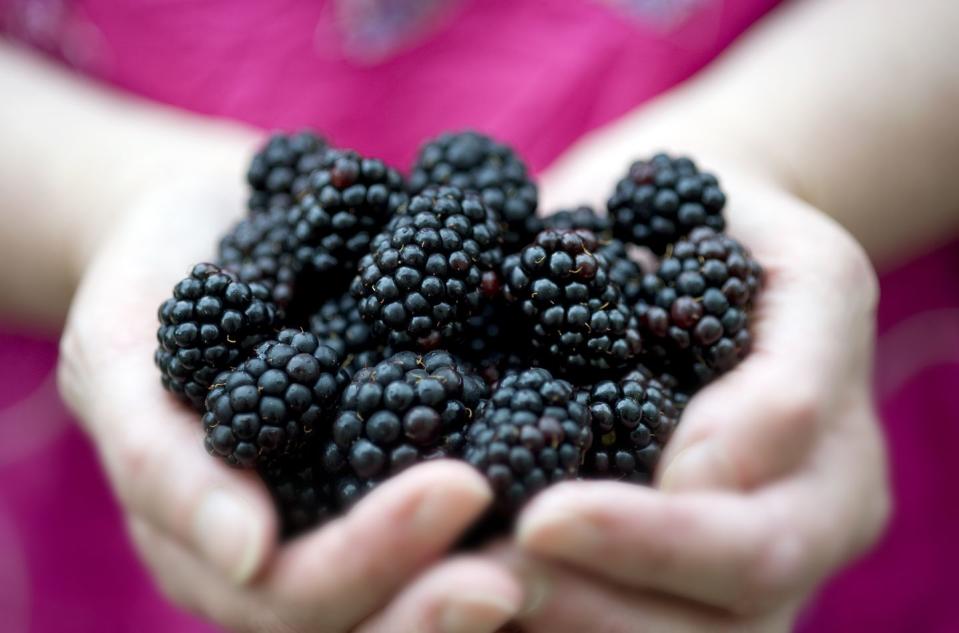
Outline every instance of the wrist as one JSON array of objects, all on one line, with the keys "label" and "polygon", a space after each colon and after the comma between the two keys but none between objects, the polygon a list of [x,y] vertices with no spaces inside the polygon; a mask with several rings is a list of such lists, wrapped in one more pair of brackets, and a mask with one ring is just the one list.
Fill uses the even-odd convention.
[{"label": "wrist", "polygon": [[[237,217],[242,214],[242,197],[246,165],[260,140],[260,135],[249,129],[227,123],[198,120],[180,115],[170,115],[174,124],[154,125],[140,128],[134,138],[123,139],[118,145],[116,170],[107,186],[89,193],[85,212],[74,213],[70,220],[70,245],[67,268],[75,285],[83,275],[93,257],[103,243],[132,210],[143,206],[143,202],[166,192],[199,189],[222,192],[224,196],[237,199],[238,203],[234,212]],[[221,208],[211,208],[210,213],[222,213]]]}]

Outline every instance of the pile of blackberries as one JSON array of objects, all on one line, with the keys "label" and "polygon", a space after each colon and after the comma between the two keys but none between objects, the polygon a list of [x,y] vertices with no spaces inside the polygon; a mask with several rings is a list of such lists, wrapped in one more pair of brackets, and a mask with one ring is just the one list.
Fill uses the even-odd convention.
[{"label": "pile of blackberries", "polygon": [[[343,511],[377,484],[418,462],[442,458],[463,459],[484,474],[496,494],[493,518],[506,523],[532,495],[552,482],[580,478],[607,478],[647,484],[691,394],[742,360],[750,348],[749,318],[761,284],[762,270],[744,247],[723,232],[725,197],[715,176],[700,171],[691,160],[661,154],[633,164],[610,197],[605,215],[584,206],[541,217],[537,212],[537,189],[523,162],[510,147],[474,132],[443,135],[423,147],[408,180],[382,161],[333,147],[310,131],[274,136],[254,158],[247,176],[251,189],[248,216],[222,239],[215,263],[199,263],[160,307],[156,360],[164,387],[201,412],[207,451],[235,467],[255,469],[272,491],[288,535],[299,532]],[[636,255],[643,248],[659,262],[645,271]]]}]

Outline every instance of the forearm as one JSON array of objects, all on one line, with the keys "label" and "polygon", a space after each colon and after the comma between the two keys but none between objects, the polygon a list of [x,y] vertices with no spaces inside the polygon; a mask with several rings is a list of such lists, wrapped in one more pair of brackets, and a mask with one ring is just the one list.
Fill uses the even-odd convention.
[{"label": "forearm", "polygon": [[773,179],[803,199],[833,216],[857,237],[876,261],[893,259],[959,232],[959,206],[954,195],[954,170],[959,161],[959,65],[955,64],[954,38],[959,26],[959,4],[933,1],[906,3],[883,0],[804,0],[783,6],[747,35],[703,73],[648,106],[594,133],[587,143],[606,165],[617,165],[615,175],[628,160],[658,148],[691,153],[709,169],[711,160],[744,165]]},{"label": "forearm", "polygon": [[7,226],[0,234],[0,311],[56,326],[62,320],[75,284],[102,235],[143,192],[190,177],[220,180],[225,187],[239,187],[242,170],[257,136],[244,128],[140,101],[92,84],[0,40],[0,126],[0,133],[7,151],[0,154],[0,206]]}]

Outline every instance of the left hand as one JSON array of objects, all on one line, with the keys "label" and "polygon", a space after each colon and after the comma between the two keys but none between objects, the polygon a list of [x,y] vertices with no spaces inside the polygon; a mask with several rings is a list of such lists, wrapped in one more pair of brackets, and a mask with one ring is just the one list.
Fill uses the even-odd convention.
[{"label": "left hand", "polygon": [[[720,175],[730,201],[727,213],[730,233],[751,249],[766,270],[765,286],[753,316],[754,350],[742,364],[695,395],[664,455],[654,489],[610,481],[571,482],[550,488],[534,499],[519,518],[515,545],[500,553],[532,580],[527,597],[535,601],[519,621],[526,632],[637,631],[652,632],[789,631],[800,605],[817,583],[876,541],[890,508],[883,449],[870,390],[876,281],[866,255],[850,236],[824,215],[761,178],[711,163]],[[582,169],[568,161],[543,179],[544,191],[557,182],[578,194],[576,178],[598,168],[596,159]]]}]

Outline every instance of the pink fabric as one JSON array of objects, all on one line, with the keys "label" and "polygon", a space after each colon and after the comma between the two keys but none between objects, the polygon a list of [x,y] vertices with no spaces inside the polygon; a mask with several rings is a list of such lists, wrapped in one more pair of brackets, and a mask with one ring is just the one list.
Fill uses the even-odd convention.
[{"label": "pink fabric", "polygon": [[[121,0],[0,0],[0,27],[80,69],[128,91],[198,112],[240,119],[269,128],[317,127],[337,142],[407,167],[420,141],[441,130],[467,126],[486,130],[515,144],[537,170],[543,168],[583,132],[626,111],[696,71],[774,4],[774,0],[656,2],[652,0],[463,0],[449,4],[411,0],[381,0],[380,4],[406,5],[409,12],[345,33],[358,16],[343,17],[329,1],[275,0],[185,2]],[[51,339],[10,332],[0,333],[0,627],[10,632],[210,631],[211,627],[181,613],[164,601],[131,551],[121,520],[90,445],[57,400],[53,372],[57,351]],[[876,551],[835,579],[810,606],[800,629],[807,631],[959,631],[959,616],[947,595],[959,558],[959,511],[944,501],[959,478],[959,465],[951,453],[959,442],[959,417],[952,392],[959,383],[959,243],[884,276],[877,381],[880,404],[893,457],[897,510],[891,530]],[[390,34],[395,45],[383,61],[353,55],[371,25],[388,30],[401,23],[412,35]]]}]

